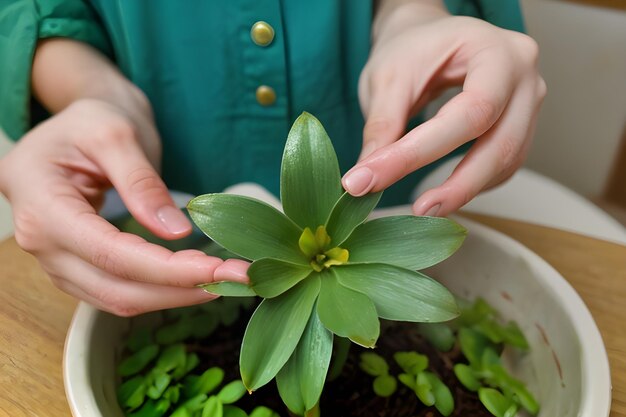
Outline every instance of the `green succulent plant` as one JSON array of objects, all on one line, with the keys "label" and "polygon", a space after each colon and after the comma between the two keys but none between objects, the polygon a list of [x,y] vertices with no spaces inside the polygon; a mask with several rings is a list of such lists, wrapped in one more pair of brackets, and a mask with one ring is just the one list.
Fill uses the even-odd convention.
[{"label": "green succulent plant", "polygon": [[365,221],[379,201],[381,192],[355,198],[342,190],[339,164],[331,142],[320,122],[310,114],[304,112],[295,122],[288,136],[282,161],[280,191],[284,214],[261,201],[243,196],[223,194],[206,194],[193,199],[187,207],[193,220],[202,231],[225,249],[253,262],[249,270],[250,285],[225,282],[204,285],[205,290],[216,294],[236,296],[257,295],[263,298],[248,323],[240,353],[240,372],[244,384],[250,393],[276,378],[280,395],[287,406],[295,415],[314,414],[322,391],[332,353],[333,335],[344,337],[362,346],[373,348],[379,336],[380,328],[379,318],[415,322],[440,322],[455,318],[459,312],[453,295],[438,282],[417,271],[433,265],[447,258],[458,249],[466,235],[465,229],[451,220],[431,217],[395,216]]}]

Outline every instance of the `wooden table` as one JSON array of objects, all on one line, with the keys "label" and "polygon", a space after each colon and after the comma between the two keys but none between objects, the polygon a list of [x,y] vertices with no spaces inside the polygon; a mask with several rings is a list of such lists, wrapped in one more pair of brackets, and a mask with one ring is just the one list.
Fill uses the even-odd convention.
[{"label": "wooden table", "polygon": [[[0,369],[0,417],[40,416],[44,417],[71,416],[64,394],[61,367],[64,337],[77,302],[52,286],[33,258],[19,249],[12,238],[0,243]],[[612,371],[613,399],[611,417],[626,417],[626,247],[566,232],[509,220],[466,214],[471,218],[503,232],[526,245],[554,266],[578,291],[591,311],[601,331],[608,353]]]}]

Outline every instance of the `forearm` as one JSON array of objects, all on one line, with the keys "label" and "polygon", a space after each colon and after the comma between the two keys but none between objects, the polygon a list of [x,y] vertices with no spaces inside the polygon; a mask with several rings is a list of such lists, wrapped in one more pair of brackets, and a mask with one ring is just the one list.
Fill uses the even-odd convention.
[{"label": "forearm", "polygon": [[379,0],[376,4],[376,9],[372,29],[372,40],[374,45],[382,39],[391,37],[400,32],[405,28],[430,21],[437,18],[448,16],[449,14],[442,0]]},{"label": "forearm", "polygon": [[122,108],[131,113],[139,111],[150,113],[150,107],[147,100],[142,92],[121,74],[108,58],[92,47],[84,43],[62,38],[51,38],[40,42],[36,50],[33,62],[31,81],[34,96],[52,113],[58,113],[74,102],[81,99],[98,99]]}]

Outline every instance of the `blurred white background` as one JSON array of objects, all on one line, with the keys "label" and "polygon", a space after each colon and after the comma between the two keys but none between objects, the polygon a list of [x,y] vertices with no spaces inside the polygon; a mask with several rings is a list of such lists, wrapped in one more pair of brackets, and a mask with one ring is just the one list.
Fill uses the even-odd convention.
[{"label": "blurred white background", "polygon": [[[540,116],[535,142],[525,167],[546,175],[580,194],[594,200],[601,196],[612,170],[626,124],[626,8],[619,9],[589,6],[559,0],[521,0],[529,34],[537,40],[541,49],[540,67],[549,91]],[[12,228],[10,208],[4,198],[0,196],[0,239],[11,234]],[[12,146],[0,131],[0,156],[4,155]]]},{"label": "blurred white background", "polygon": [[626,124],[626,8],[621,10],[586,6],[564,1],[548,0],[521,0],[528,32],[540,44],[540,68],[548,86],[548,92],[539,121],[535,142],[528,159],[526,166],[554,179],[585,196],[595,197],[602,191],[613,164]]}]

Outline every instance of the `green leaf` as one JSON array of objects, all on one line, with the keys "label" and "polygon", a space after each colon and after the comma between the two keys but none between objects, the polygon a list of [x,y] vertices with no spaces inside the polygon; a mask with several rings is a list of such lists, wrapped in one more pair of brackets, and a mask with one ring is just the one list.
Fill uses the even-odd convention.
[{"label": "green leaf", "polygon": [[190,411],[190,410],[183,406],[179,406],[178,408],[174,410],[172,414],[168,417],[195,417],[193,412]]},{"label": "green leaf", "polygon": [[183,316],[178,322],[163,326],[156,331],[155,338],[156,342],[162,345],[168,345],[181,342],[190,337],[193,332],[193,322],[189,320],[189,316]]},{"label": "green leaf", "polygon": [[507,372],[505,368],[498,364],[496,364],[489,367],[489,369],[493,374],[493,378],[496,386],[502,389],[506,396],[510,396],[531,414],[536,415],[539,410],[539,405],[535,398],[527,389],[524,383],[514,378]]},{"label": "green leaf", "polygon": [[439,323],[420,323],[418,326],[419,332],[433,347],[442,352],[449,352],[454,346],[456,339],[453,331],[447,324]]},{"label": "green leaf", "polygon": [[394,359],[403,370],[405,372],[412,375],[416,376],[420,373],[427,369],[429,361],[427,356],[420,354],[416,352],[395,352],[394,355]]},{"label": "green leaf", "polygon": [[183,377],[197,366],[200,362],[198,355],[194,353],[188,353],[183,366],[178,366],[172,373],[172,377],[177,380],[181,379]]},{"label": "green leaf", "polygon": [[159,349],[158,345],[153,344],[145,347],[140,350],[129,357],[122,361],[118,368],[118,375],[125,377],[133,375],[141,371],[158,355]]},{"label": "green leaf", "polygon": [[159,399],[163,394],[166,389],[169,385],[172,378],[169,374],[154,370],[153,371],[153,380],[151,385],[146,392],[147,396],[155,400]]},{"label": "green leaf", "polygon": [[369,352],[365,352],[360,355],[360,359],[359,366],[361,370],[372,376],[378,376],[385,375],[389,373],[389,367],[387,363],[383,357],[375,353]]},{"label": "green leaf", "polygon": [[313,275],[277,297],[263,300],[252,315],[245,332],[242,344],[240,358],[240,367],[242,379],[247,389],[253,391],[264,385],[274,377],[287,361],[296,347],[306,326],[316,299],[320,290],[320,277]]},{"label": "green leaf", "polygon": [[335,267],[330,270],[324,270],[320,275],[322,284],[317,305],[317,311],[320,319],[326,328],[338,336],[345,337],[364,347],[373,347],[379,335],[380,325],[374,304],[365,294],[343,286],[338,282],[336,271],[339,267]]},{"label": "green leaf", "polygon": [[373,390],[376,395],[382,397],[388,397],[392,395],[396,391],[397,387],[397,382],[396,378],[390,375],[386,374],[384,375],[380,375],[375,378],[373,382]]},{"label": "green leaf", "polygon": [[224,371],[217,367],[212,367],[207,370],[201,375],[191,375],[184,379],[183,389],[186,398],[194,397],[198,395],[207,394],[216,389],[221,383],[224,377]]},{"label": "green leaf", "polygon": [[167,388],[163,395],[163,398],[168,400],[169,402],[173,404],[177,403],[180,398],[180,392],[181,386],[182,385],[179,384],[171,386]]},{"label": "green leaf", "polygon": [[319,318],[315,308],[313,308],[306,327],[297,347],[285,365],[276,376],[276,380],[280,396],[291,411],[299,415],[312,408],[317,404],[321,395],[326,378],[332,353],[333,339],[332,333],[324,327]]},{"label": "green leaf", "polygon": [[295,352],[294,353],[276,376],[276,382],[279,394],[283,402],[292,413],[297,416],[301,416],[305,414],[306,408],[300,384],[300,378],[302,378],[297,364],[297,360],[294,356]]},{"label": "green leaf", "polygon": [[369,221],[357,227],[347,240],[341,245],[350,252],[350,261],[354,263],[381,263],[394,265],[413,270],[419,270],[437,264],[450,256],[459,248],[466,236],[466,230],[458,224],[446,218],[406,216],[390,216]]},{"label": "green leaf", "polygon": [[463,386],[469,390],[474,392],[479,390],[478,389],[482,386],[474,371],[471,367],[465,364],[455,364],[453,368],[454,372],[456,376]]},{"label": "green leaf", "polygon": [[[303,229],[307,227],[314,231],[319,225],[324,225],[333,207],[343,192],[341,185],[341,178],[337,158],[331,142],[321,123],[313,116],[305,112],[296,119],[289,133],[283,155],[281,171],[281,199],[285,214]],[[276,256],[265,256],[276,258]]]},{"label": "green leaf", "polygon": [[492,414],[497,417],[505,417],[506,413],[511,407],[514,403],[497,390],[492,388],[481,387],[478,391],[479,398],[481,402],[487,409]]},{"label": "green leaf", "polygon": [[495,388],[499,388],[506,398],[512,398],[513,394],[510,383],[513,379],[504,368],[501,364],[494,364],[485,366],[482,364],[483,366],[480,373],[483,379],[484,385],[488,385]]},{"label": "green leaf", "polygon": [[202,409],[204,405],[207,400],[207,395],[203,394],[200,394],[186,401],[183,405],[184,407],[193,412],[197,411]]},{"label": "green leaf", "polygon": [[186,401],[175,410],[169,417],[192,417],[196,411],[202,410],[207,399],[207,395],[203,394],[199,394]]},{"label": "green leaf", "polygon": [[432,392],[435,398],[435,406],[438,411],[444,416],[449,416],[454,410],[454,399],[449,388],[434,374],[430,372],[424,372],[425,375],[429,382],[432,387]]},{"label": "green leaf", "polygon": [[332,271],[342,285],[365,294],[374,302],[378,316],[385,319],[402,321],[423,322],[434,322],[450,320],[457,316],[458,312],[454,297],[443,285],[421,273],[391,265],[371,263],[373,264],[350,264],[332,267]]},{"label": "green leaf", "polygon": [[398,375],[398,380],[411,389],[411,390],[415,391],[416,387],[416,376],[410,374],[404,373],[402,373]]},{"label": "green leaf", "polygon": [[504,343],[509,345],[514,346],[523,350],[529,350],[529,345],[524,335],[517,324],[514,322],[510,322],[507,326],[502,328],[501,332]]},{"label": "green leaf", "polygon": [[204,405],[201,416],[204,417],[223,417],[223,405],[221,401],[215,396],[210,396]]},{"label": "green leaf", "polygon": [[538,402],[522,383],[512,386],[514,396],[518,403],[532,415],[537,415],[540,407]]},{"label": "green leaf", "polygon": [[435,404],[435,397],[429,380],[426,376],[426,372],[422,372],[417,375],[416,382],[415,392],[418,397],[423,404],[427,406],[431,406]]},{"label": "green leaf", "polygon": [[229,383],[222,388],[217,395],[223,404],[230,404],[234,403],[243,397],[246,392],[246,389],[241,380],[234,380]]},{"label": "green leaf", "polygon": [[118,387],[117,392],[118,403],[122,405],[125,409],[130,410],[136,409],[138,407],[144,402],[146,391],[145,378],[138,375],[124,382]]},{"label": "green leaf", "polygon": [[479,332],[489,339],[492,343],[498,344],[503,342],[502,332],[503,332],[502,326],[501,326],[494,320],[489,319],[485,319],[471,327],[475,330]]},{"label": "green leaf", "polygon": [[326,231],[331,238],[332,246],[339,246],[348,238],[355,228],[364,222],[368,216],[378,203],[382,195],[382,192],[367,194],[361,197],[354,197],[346,192],[341,197],[336,203],[326,224]]},{"label": "green leaf", "polygon": [[519,406],[515,403],[514,403],[509,406],[509,408],[505,411],[504,416],[505,417],[514,417],[516,416],[519,409]]},{"label": "green leaf", "polygon": [[264,298],[273,298],[283,293],[292,287],[312,273],[311,267],[282,261],[274,259],[265,258],[255,261],[249,268],[248,273],[251,283],[251,289],[257,294]]},{"label": "green leaf", "polygon": [[501,365],[501,360],[499,355],[492,346],[488,346],[483,350],[481,358],[481,362],[483,369],[485,369],[493,365]]},{"label": "green leaf", "polygon": [[249,285],[242,283],[238,282],[226,281],[198,285],[206,292],[222,296],[237,297],[244,297],[255,296],[257,295],[253,289]]},{"label": "green leaf", "polygon": [[266,407],[262,406],[258,406],[251,412],[249,417],[280,417],[277,413],[270,409]]},{"label": "green leaf", "polygon": [[247,259],[254,260],[265,258],[273,258],[306,265],[308,261],[298,247],[298,240],[301,234],[302,230],[276,209],[258,200],[242,196],[225,194],[207,194],[192,199],[187,207],[192,218],[199,228],[212,239],[230,251]]},{"label": "green leaf", "polygon": [[482,357],[484,350],[488,347],[492,346],[488,339],[479,333],[469,328],[463,327],[459,329],[458,336],[461,350],[472,366],[480,368],[482,364]]},{"label": "green leaf", "polygon": [[162,399],[157,401],[151,400],[147,401],[140,409],[132,413],[126,415],[129,417],[161,417],[165,415],[169,408],[171,403],[166,399]]},{"label": "green leaf", "polygon": [[223,417],[248,417],[248,414],[242,409],[238,407],[231,405],[225,405],[223,411]]},{"label": "green leaf", "polygon": [[[475,325],[484,320],[497,316],[497,311],[483,299],[479,297],[471,304],[462,306],[461,313],[459,319],[459,323],[463,326],[470,326]],[[468,301],[460,300],[461,304],[468,304]]]},{"label": "green leaf", "polygon": [[156,363],[155,368],[164,372],[168,372],[179,366],[184,366],[186,361],[186,349],[184,344],[180,343],[173,345],[169,346],[164,349],[159,356]]}]

